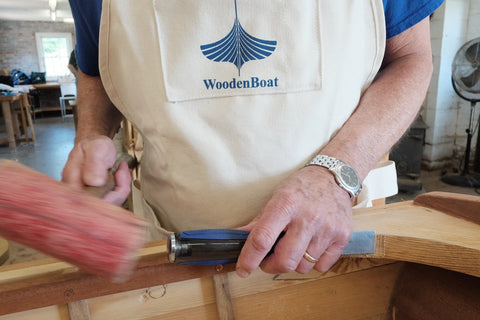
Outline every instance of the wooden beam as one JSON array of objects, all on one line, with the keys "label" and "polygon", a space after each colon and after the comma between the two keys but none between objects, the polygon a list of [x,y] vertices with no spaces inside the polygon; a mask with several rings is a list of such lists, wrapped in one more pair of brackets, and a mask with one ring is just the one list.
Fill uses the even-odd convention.
[{"label": "wooden beam", "polygon": [[87,300],[78,300],[80,301],[76,301],[68,303],[68,308],[70,320],[91,320],[91,317]]},{"label": "wooden beam", "polygon": [[217,307],[218,316],[220,320],[233,320],[235,319],[228,279],[228,274],[217,274],[213,276],[213,283],[215,295],[215,299]]},{"label": "wooden beam", "polygon": [[6,266],[0,268],[0,315],[53,305],[60,304],[106,295],[190,279],[209,276],[223,272],[228,272],[234,269],[233,265],[218,268],[214,266],[189,266],[166,263],[164,242],[150,243],[150,247],[145,249],[136,269],[130,279],[123,283],[113,283],[103,278],[86,273],[73,266],[54,259],[50,259]]}]

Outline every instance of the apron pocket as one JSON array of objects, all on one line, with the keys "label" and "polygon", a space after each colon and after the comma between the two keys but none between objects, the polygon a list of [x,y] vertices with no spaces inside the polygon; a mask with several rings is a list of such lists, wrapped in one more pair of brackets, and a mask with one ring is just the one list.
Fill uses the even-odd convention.
[{"label": "apron pocket", "polygon": [[167,99],[171,102],[176,102],[197,99],[244,95],[273,94],[316,90],[320,90],[322,85],[322,75],[320,27],[318,0],[301,0],[297,1],[281,0],[268,1],[250,0],[177,0],[153,0],[160,48],[160,53]]}]

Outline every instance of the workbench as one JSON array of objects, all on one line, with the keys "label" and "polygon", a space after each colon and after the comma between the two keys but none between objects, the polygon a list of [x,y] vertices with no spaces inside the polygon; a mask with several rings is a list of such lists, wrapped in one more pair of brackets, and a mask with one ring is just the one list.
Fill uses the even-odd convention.
[{"label": "workbench", "polygon": [[[20,113],[23,132],[26,141],[35,141],[35,135],[32,121],[29,108],[26,94],[13,94],[15,95],[4,96],[0,96],[0,100],[2,107],[2,113],[5,124],[8,145],[11,150],[16,150],[16,141],[21,135],[18,122],[18,116]],[[31,136],[29,138],[28,126],[30,129]],[[16,104],[18,108],[15,107]]]},{"label": "workbench", "polygon": [[376,253],[341,258],[326,274],[311,272],[307,274],[267,274],[257,270],[248,279],[240,279],[234,272],[234,265],[202,266],[190,266],[165,263],[165,242],[150,243],[139,254],[138,265],[128,282],[114,283],[86,273],[61,261],[50,259],[9,266],[0,267],[0,315],[0,320],[25,319],[62,319],[235,319],[422,319],[427,320],[480,319],[480,197],[443,193],[431,193],[410,201],[386,205],[373,208],[355,210],[354,217],[355,230],[375,230]]},{"label": "workbench", "polygon": [[61,111],[59,100],[60,95],[61,97],[60,83],[52,82],[53,83],[39,84],[33,84],[32,87],[33,88],[31,92],[35,101],[34,106],[35,104],[34,112],[36,113],[56,111]]}]

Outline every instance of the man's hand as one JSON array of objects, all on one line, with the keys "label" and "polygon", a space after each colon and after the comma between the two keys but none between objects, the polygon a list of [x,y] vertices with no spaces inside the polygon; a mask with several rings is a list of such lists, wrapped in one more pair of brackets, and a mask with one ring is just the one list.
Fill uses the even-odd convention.
[{"label": "man's hand", "polygon": [[[327,271],[338,258],[347,244],[353,230],[351,215],[351,204],[348,194],[335,183],[334,178],[325,168],[309,166],[301,169],[278,186],[258,217],[242,229],[251,231],[237,263],[237,273],[246,276],[260,265],[265,272],[280,273],[292,271],[307,272],[313,268],[321,272]],[[327,145],[322,147],[321,152],[335,157],[355,167],[362,181],[379,159],[390,150],[392,146],[408,128],[417,115],[425,96],[432,73],[429,22],[429,17],[404,32],[387,41],[383,69],[362,96],[357,109]],[[262,261],[282,231],[286,231],[285,235],[278,243],[273,254]],[[305,252],[319,261],[315,263],[308,262],[303,256]]]},{"label": "man's hand", "polygon": [[[112,140],[105,136],[94,136],[77,141],[70,155],[62,173],[62,181],[80,189],[86,186],[100,187],[105,185],[110,170],[116,162],[116,150]],[[105,194],[104,200],[116,205],[122,205],[130,193],[131,176],[128,167],[126,163],[121,163],[118,168],[115,174],[115,188]]]},{"label": "man's hand", "polygon": [[[352,212],[351,200],[347,192],[340,188],[336,183],[333,176],[327,169],[317,166],[308,166],[300,170],[279,185],[258,216],[249,224],[241,229],[251,231],[239,258],[237,264],[237,272],[241,277],[246,277],[259,266],[267,273],[283,273],[295,271],[302,273],[307,273],[313,268],[320,272],[325,272],[337,261],[348,242],[353,231]],[[275,248],[274,253],[265,259],[265,257],[282,231],[286,234],[281,238]],[[314,263],[304,258],[305,251],[318,262]]]}]

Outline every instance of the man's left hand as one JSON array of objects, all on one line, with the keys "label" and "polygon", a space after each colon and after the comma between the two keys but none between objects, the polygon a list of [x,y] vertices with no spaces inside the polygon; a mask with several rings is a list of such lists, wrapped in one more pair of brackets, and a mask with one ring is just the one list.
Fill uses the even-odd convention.
[{"label": "man's left hand", "polygon": [[[340,188],[335,181],[333,176],[327,169],[317,166],[309,166],[301,169],[281,183],[275,190],[272,196],[267,202],[258,216],[250,223],[241,229],[251,232],[240,255],[237,264],[237,273],[245,278],[259,266],[267,273],[285,273],[295,271],[302,273],[307,273],[313,268],[320,272],[326,272],[337,261],[348,242],[353,231],[352,212],[351,200],[347,192]],[[267,257],[266,256],[283,230],[285,235],[278,241],[274,253]],[[304,256],[306,252],[314,259],[309,261]]]}]

